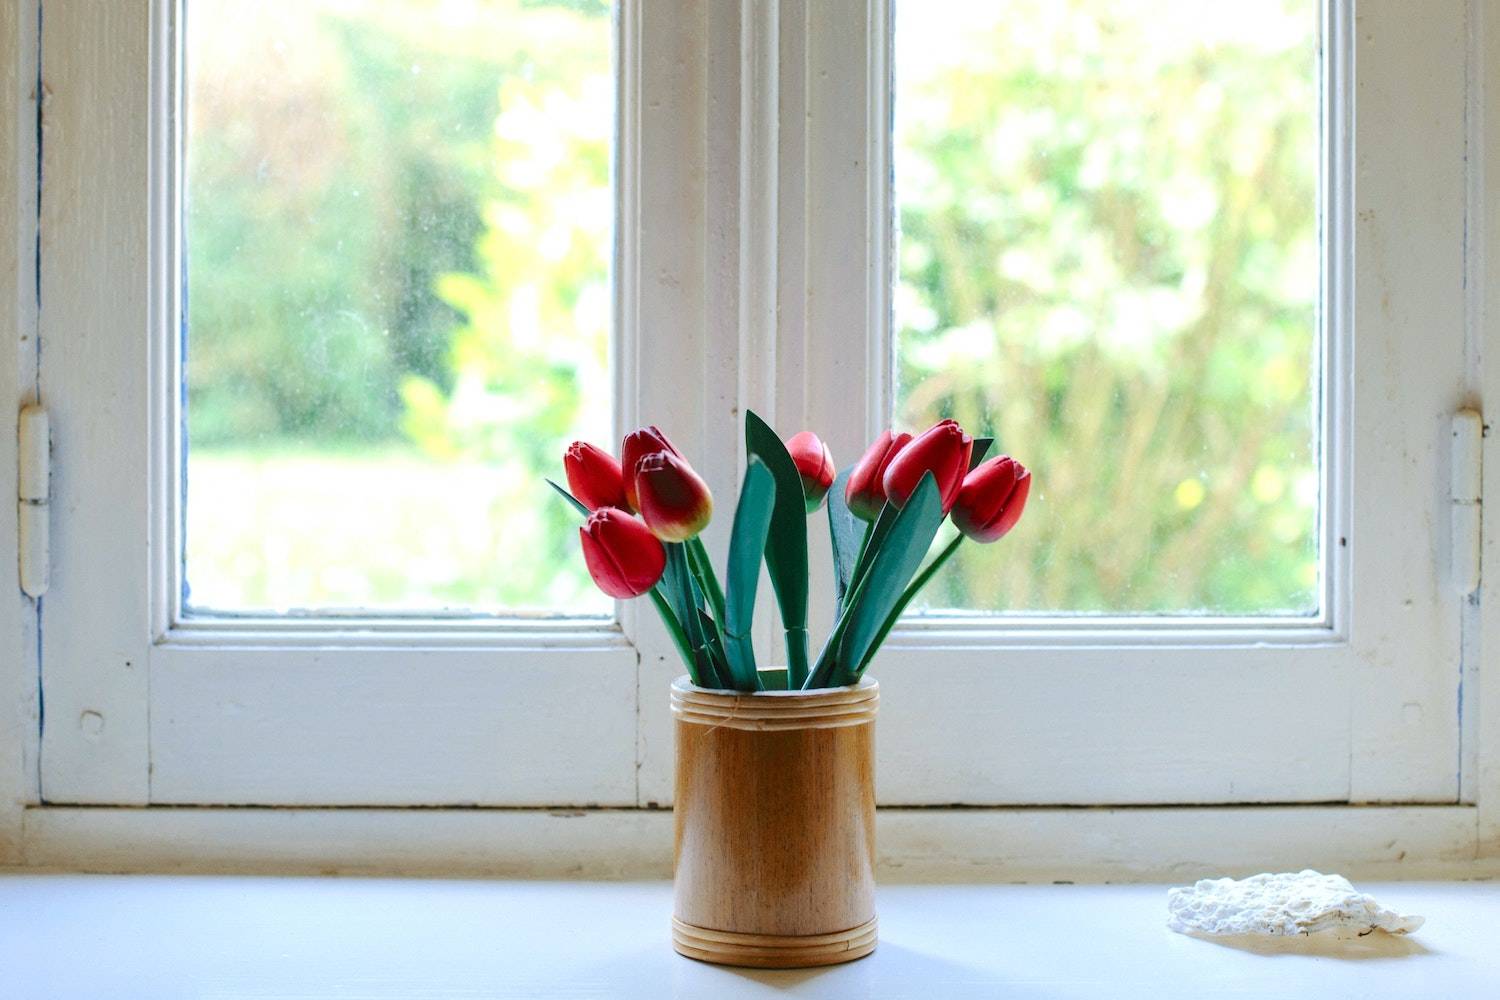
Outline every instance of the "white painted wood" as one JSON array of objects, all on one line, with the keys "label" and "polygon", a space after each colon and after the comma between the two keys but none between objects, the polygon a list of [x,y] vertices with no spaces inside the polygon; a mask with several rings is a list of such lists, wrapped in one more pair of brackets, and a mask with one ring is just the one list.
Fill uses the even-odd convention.
[{"label": "white painted wood", "polygon": [[[731,329],[734,301],[724,287],[732,266],[733,219],[723,212],[724,186],[730,181],[721,154],[710,149],[710,133],[722,139],[719,115],[733,115],[709,81],[727,71],[722,64],[710,65],[708,40],[723,19],[723,6],[670,2],[626,5],[625,71],[635,75],[623,106],[625,135],[638,134],[639,154],[621,160],[633,173],[624,194],[625,232],[635,232],[633,256],[621,259],[621,292],[630,311],[621,325],[630,347],[625,362],[625,394],[631,405],[622,422],[625,427],[658,424],[704,475],[716,500],[716,518],[704,538],[711,551],[722,559],[738,474],[734,454],[723,449],[732,440],[736,365]],[[670,800],[672,754],[666,690],[683,665],[652,608],[641,601],[624,606],[626,629],[641,651],[637,690],[636,799],[646,805]]]},{"label": "white painted wood", "polygon": [[[1500,277],[1493,268],[1500,263],[1500,119],[1500,98],[1494,74],[1500,66],[1500,17],[1482,0],[1467,4],[1471,31],[1468,59],[1471,86],[1468,112],[1470,164],[1469,205],[1470,231],[1467,298],[1472,349],[1480,361],[1474,379],[1476,398],[1491,401],[1491,416],[1500,399]],[[1483,467],[1484,494],[1492,500],[1483,506],[1481,588],[1470,618],[1477,637],[1466,653],[1461,717],[1465,735],[1465,771],[1470,797],[1478,803],[1480,851],[1487,856],[1500,856],[1500,672],[1495,665],[1500,662],[1500,499],[1500,461],[1495,460],[1496,430],[1490,425],[1485,438],[1490,460]]]},{"label": "white painted wood", "polygon": [[[1465,76],[1465,5],[1361,4],[1357,31],[1351,3],[1334,1],[1326,21],[1324,364],[1326,368],[1325,609],[1322,618],[1248,621],[1008,619],[915,623],[898,631],[871,670],[923,706],[899,718],[902,696],[892,693],[881,721],[882,802],[1107,802],[1256,800],[1457,801],[1460,604],[1449,581],[1449,421],[1464,392]],[[777,362],[783,398],[814,411],[808,421],[830,429],[836,455],[853,454],[889,417],[888,231],[884,46],[874,42],[887,4],[806,5],[805,70],[805,191],[783,175],[783,199],[801,198],[782,218],[805,212],[804,256],[782,259],[785,298],[805,290],[806,312],[783,308],[780,347],[792,360]],[[868,347],[857,351],[840,335],[864,317]],[[860,428],[849,413],[871,414]],[[865,252],[814,252],[832,246]]]},{"label": "white painted wood", "polygon": [[147,4],[47,2],[43,14],[42,60],[48,93],[42,154],[41,236],[41,394],[51,413],[54,439],[52,588],[43,613],[45,722],[42,745],[42,796],[57,801],[143,804],[148,800],[149,530],[147,499],[149,397],[145,347],[148,318],[148,178],[149,41]]},{"label": "white painted wood", "polygon": [[[466,805],[637,804],[637,757],[668,761],[671,750],[638,738],[638,668],[664,685],[679,669],[670,641],[649,611],[623,606],[618,627],[550,621],[185,620],[179,607],[180,397],[177,183],[178,3],[170,0],[95,5],[48,0],[49,81],[56,94],[49,121],[44,292],[51,292],[43,334],[49,347],[42,380],[54,410],[58,473],[55,594],[47,601],[45,799],[53,803],[242,802],[269,804]],[[705,208],[705,25],[702,7],[685,4],[622,5],[618,20],[621,111],[616,168],[616,420],[620,427],[655,421],[699,462],[718,496],[732,497],[731,457],[717,464],[706,444],[723,438],[735,400],[735,364],[716,355],[707,322],[705,252],[712,221]]]},{"label": "white painted wood", "polygon": [[301,998],[652,998],[872,998],[1112,997],[1133,1000],[1236,997],[1325,998],[1483,997],[1492,995],[1500,966],[1491,931],[1500,913],[1500,886],[1475,883],[1394,882],[1357,885],[1396,909],[1428,915],[1427,924],[1408,939],[1379,936],[1336,945],[1317,939],[1238,947],[1174,934],[1164,928],[1166,886],[887,886],[880,891],[880,946],[857,963],[809,972],[730,969],[693,961],[672,953],[665,926],[672,901],[667,883],[583,883],[67,876],[32,876],[0,881],[0,954],[13,995],[68,1000],[181,996],[295,996]]},{"label": "white painted wood", "polygon": [[50,431],[46,410],[37,403],[21,407],[17,430],[17,476],[18,484],[17,521],[18,573],[20,588],[27,597],[41,597],[48,587],[50,564],[50,548],[49,527]]},{"label": "white painted wood", "polygon": [[1480,573],[1483,417],[1476,409],[1463,409],[1453,416],[1450,501],[1452,505],[1451,548],[1451,577],[1456,590],[1465,597],[1478,588]]},{"label": "white painted wood", "polygon": [[[534,804],[541,783],[558,781],[559,801],[665,803],[671,798],[667,685],[681,666],[649,609],[622,607],[623,647],[592,629],[387,623],[361,628],[221,622],[209,630],[171,621],[171,425],[163,323],[172,315],[170,181],[162,123],[172,80],[166,49],[169,3],[82,4],[47,0],[48,110],[43,379],[58,438],[57,592],[47,599],[45,797],[66,802],[241,801]],[[903,629],[873,669],[893,693],[880,724],[884,802],[1455,801],[1459,795],[1459,606],[1447,590],[1447,428],[1463,391],[1465,143],[1464,4],[1362,4],[1357,32],[1347,3],[1333,4],[1328,200],[1328,613],[1318,622],[954,622]],[[720,556],[739,469],[739,406],[757,405],[786,433],[809,425],[826,434],[840,462],[852,460],[888,406],[886,5],[770,0],[749,5],[623,4],[616,349],[619,425],[658,422],[702,466],[721,505],[709,546]],[[601,728],[601,752],[568,762],[604,768],[588,775],[544,759],[532,773],[486,771],[482,758],[451,774],[393,762],[398,751],[437,761],[531,741],[551,745],[539,713],[485,703],[507,691],[531,707],[569,705]],[[626,723],[635,727],[634,775],[602,756]],[[583,683],[573,647],[608,662],[609,684]],[[822,520],[810,540],[816,594],[828,592]],[[417,686],[395,650],[402,643],[428,663]],[[318,752],[361,772],[339,784]],[[386,756],[360,746],[400,729]],[[614,683],[638,654],[633,692]],[[466,774],[486,783],[465,796],[454,783]],[[313,678],[314,700],[297,703],[303,677]],[[368,663],[388,688],[359,682]],[[233,704],[254,707],[220,729]]]},{"label": "white painted wood", "polygon": [[[43,806],[25,811],[24,865],[33,868],[119,872],[444,875],[609,878],[666,877],[671,870],[672,814],[662,810],[423,810],[204,808],[99,809]],[[1500,859],[1475,860],[1476,809],[1462,806],[1283,806],[1101,809],[880,809],[877,815],[878,866],[882,880],[1024,881],[1181,879],[1311,866],[1359,877],[1477,877],[1500,873]]]},{"label": "white painted wood", "polygon": [[1355,32],[1355,129],[1354,304],[1351,647],[1356,657],[1352,707],[1351,800],[1457,797],[1458,639],[1459,608],[1449,591],[1444,520],[1448,421],[1463,402],[1465,319],[1463,305],[1465,195],[1464,134],[1466,22],[1462,3],[1448,2],[1417,9],[1400,3],[1360,7]]},{"label": "white painted wood", "polygon": [[879,802],[890,805],[1239,803],[1346,800],[1349,787],[1349,674],[1341,669],[1308,669],[1298,662],[1298,653],[1313,659],[1325,652],[1320,647],[1211,650],[1200,648],[1050,648],[1043,644],[999,651],[920,642],[883,651],[872,671],[882,685],[882,709],[877,724],[877,786]]},{"label": "white painted wood", "polygon": [[[29,0],[0,1],[0,221],[0,318],[15,337],[0,352],[0,415],[10,415],[35,398],[36,299],[35,291],[37,10]],[[0,864],[17,861],[21,851],[21,825],[24,805],[36,800],[36,749],[38,725],[35,605],[16,589],[0,587]],[[0,419],[0,493],[17,488],[16,436],[7,416]],[[0,518],[0,573],[9,573],[19,558],[17,525]]]},{"label": "white painted wood", "polygon": [[396,648],[281,652],[268,662],[266,651],[233,647],[157,647],[152,657],[152,802],[319,805],[635,805],[635,651],[624,645],[614,648],[512,650]]}]

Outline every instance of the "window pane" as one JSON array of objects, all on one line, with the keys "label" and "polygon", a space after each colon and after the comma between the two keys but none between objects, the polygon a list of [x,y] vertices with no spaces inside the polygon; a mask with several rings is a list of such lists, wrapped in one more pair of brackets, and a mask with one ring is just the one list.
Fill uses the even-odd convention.
[{"label": "window pane", "polygon": [[1206,4],[1193,0],[1014,0],[1001,4],[925,0],[896,10],[894,162],[899,234],[895,295],[896,423],[913,430],[950,415],[1029,465],[1037,483],[1022,525],[998,545],[971,546],[926,590],[927,610],[1118,613],[1313,614],[1319,611],[1318,116],[1316,0]]},{"label": "window pane", "polygon": [[607,613],[610,605],[588,581],[576,552],[576,520],[543,485],[568,439],[612,439],[609,351],[612,202],[610,167],[615,111],[610,4],[597,0],[193,0],[187,5],[185,113],[186,397],[186,604],[195,610],[324,610]]}]

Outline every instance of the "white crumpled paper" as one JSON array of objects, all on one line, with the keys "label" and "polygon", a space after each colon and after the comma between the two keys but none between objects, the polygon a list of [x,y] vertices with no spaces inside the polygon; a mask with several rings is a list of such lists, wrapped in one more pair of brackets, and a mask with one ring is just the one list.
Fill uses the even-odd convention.
[{"label": "white crumpled paper", "polygon": [[1402,935],[1420,928],[1425,920],[1420,916],[1405,916],[1385,908],[1370,896],[1357,891],[1345,877],[1306,870],[1299,873],[1259,874],[1239,881],[1227,878],[1201,880],[1192,886],[1168,889],[1169,929],[1185,934],[1287,936],[1332,931],[1364,935],[1376,930]]}]

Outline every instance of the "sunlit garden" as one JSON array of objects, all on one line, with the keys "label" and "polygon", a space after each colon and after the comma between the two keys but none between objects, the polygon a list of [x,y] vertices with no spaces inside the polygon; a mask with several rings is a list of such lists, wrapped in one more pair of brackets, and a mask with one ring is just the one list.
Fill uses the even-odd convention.
[{"label": "sunlit garden", "polygon": [[[398,2],[193,0],[188,51],[188,579],[192,606],[219,610],[356,608],[607,614],[577,555],[576,521],[541,485],[572,438],[610,439],[612,9],[596,0],[402,0]],[[1023,0],[995,6],[946,0],[896,20],[895,165],[899,240],[895,297],[897,424],[915,430],[948,415],[1023,455],[1037,480],[1025,521],[1003,544],[972,554],[926,592],[931,609],[1112,613],[1310,613],[1317,609],[1316,287],[1316,4],[1303,0],[1224,6],[1153,0]]]}]

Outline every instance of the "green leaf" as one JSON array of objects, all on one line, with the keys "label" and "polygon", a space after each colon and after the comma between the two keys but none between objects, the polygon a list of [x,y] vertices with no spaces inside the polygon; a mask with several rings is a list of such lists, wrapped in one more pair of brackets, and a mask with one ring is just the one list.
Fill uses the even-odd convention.
[{"label": "green leaf", "polygon": [[850,620],[835,658],[836,668],[831,679],[835,685],[855,682],[859,669],[881,634],[882,628],[921,565],[944,518],[936,482],[930,472],[924,475],[916,490],[894,521],[887,536],[871,561],[867,577],[846,614]]},{"label": "green leaf", "polygon": [[994,438],[974,438],[968,469],[970,472],[983,461],[994,442]]},{"label": "green leaf", "polygon": [[765,560],[785,628],[790,686],[800,687],[808,672],[807,625],[808,597],[808,568],[805,496],[795,464],[776,432],[752,411],[747,410],[745,426],[747,453],[761,460],[774,479],[775,500],[770,531],[765,549]]},{"label": "green leaf", "polygon": [[828,494],[828,514],[835,579],[837,608],[841,611],[844,599],[851,583],[866,525],[857,519],[847,507],[845,496],[848,481],[853,470],[851,466],[840,473],[833,483]]},{"label": "green leaf", "polygon": [[694,654],[681,625],[658,584],[649,594],[663,622],[684,662],[692,683],[699,686],[706,686],[698,669]]},{"label": "green leaf", "polygon": [[868,572],[869,568],[899,516],[900,510],[887,501],[874,522],[868,529],[851,578],[851,588],[857,587]]},{"label": "green leaf", "polygon": [[721,622],[725,616],[725,597],[714,572],[710,558],[700,536],[695,536],[684,543],[689,566],[699,590],[707,599],[715,617]]},{"label": "green leaf", "polygon": [[900,598],[889,614],[867,651],[863,659],[856,667],[856,674],[862,673],[900,617],[915,597],[954,553],[966,536],[957,533],[953,538],[928,565],[924,567],[902,593]]},{"label": "green leaf", "polygon": [[584,504],[579,501],[568,491],[549,478],[545,480],[547,484],[573,506],[576,511],[586,518],[592,513]]},{"label": "green leaf", "polygon": [[758,671],[761,690],[774,691],[788,690],[787,683],[787,672],[785,668],[765,668]]},{"label": "green leaf", "polygon": [[718,625],[712,617],[700,607],[697,611],[701,630],[705,641],[705,651],[715,666],[715,671],[719,676],[722,688],[755,691],[755,687],[741,688],[729,671],[725,648]]},{"label": "green leaf", "polygon": [[665,547],[667,558],[661,585],[663,593],[675,616],[681,624],[695,662],[701,686],[724,687],[724,679],[718,676],[699,615],[699,603],[681,543],[667,543]]},{"label": "green leaf", "polygon": [[761,564],[772,519],[774,499],[774,480],[762,461],[752,456],[748,463],[735,513],[726,568],[726,601],[723,627],[725,651],[736,686],[742,690],[758,690],[760,686],[751,638],[754,608]]}]

